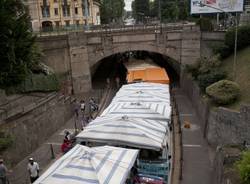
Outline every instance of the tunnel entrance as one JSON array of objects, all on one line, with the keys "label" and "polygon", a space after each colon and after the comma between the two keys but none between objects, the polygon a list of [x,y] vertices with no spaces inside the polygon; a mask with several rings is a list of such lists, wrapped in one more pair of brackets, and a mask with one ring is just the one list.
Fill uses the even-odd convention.
[{"label": "tunnel entrance", "polygon": [[96,65],[91,68],[92,78],[92,85],[93,89],[103,88],[107,85],[107,81],[110,80],[110,82],[115,82],[118,77],[121,85],[126,83],[127,70],[125,66],[126,64],[132,60],[135,62],[141,60],[150,60],[158,66],[162,67],[166,70],[169,77],[172,85],[178,85],[179,83],[179,64],[174,60],[166,56],[157,53],[145,51],[127,51],[129,52],[118,53],[105,58],[99,61]]}]

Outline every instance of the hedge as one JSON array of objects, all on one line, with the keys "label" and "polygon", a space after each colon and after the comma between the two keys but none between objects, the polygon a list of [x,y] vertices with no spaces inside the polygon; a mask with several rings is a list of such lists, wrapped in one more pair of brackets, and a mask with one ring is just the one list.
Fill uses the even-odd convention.
[{"label": "hedge", "polygon": [[207,95],[216,103],[220,105],[225,105],[233,103],[237,98],[240,94],[240,90],[238,84],[234,82],[226,80],[221,80],[207,87],[206,90]]}]

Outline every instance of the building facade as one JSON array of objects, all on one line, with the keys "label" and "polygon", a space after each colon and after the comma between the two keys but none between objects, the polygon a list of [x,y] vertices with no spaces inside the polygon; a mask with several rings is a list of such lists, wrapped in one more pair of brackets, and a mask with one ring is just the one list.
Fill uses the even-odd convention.
[{"label": "building facade", "polygon": [[241,14],[240,19],[240,23],[241,25],[245,25],[250,24],[250,0],[245,0],[244,3],[244,12]]},{"label": "building facade", "polygon": [[33,31],[43,31],[58,30],[65,29],[65,30],[81,28],[85,26],[92,25],[100,25],[100,4],[99,0],[29,0],[26,2],[28,6],[31,18],[32,27]]}]

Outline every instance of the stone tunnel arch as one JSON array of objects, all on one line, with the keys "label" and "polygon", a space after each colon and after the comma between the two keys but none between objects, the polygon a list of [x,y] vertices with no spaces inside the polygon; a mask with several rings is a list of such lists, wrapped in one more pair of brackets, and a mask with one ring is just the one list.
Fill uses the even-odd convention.
[{"label": "stone tunnel arch", "polygon": [[[176,83],[180,82],[179,81],[180,71],[180,63],[172,58],[169,57],[160,53],[150,51],[146,50],[128,50],[130,51],[120,52],[116,53],[105,57],[98,61],[93,65],[90,67],[92,84],[93,84],[97,77],[95,76],[97,76],[102,79],[103,84],[107,81],[105,81],[108,76],[109,75],[105,73],[111,73],[112,71],[112,65],[115,65],[116,62],[118,62],[118,58],[125,53],[130,52],[134,52],[132,53],[138,52],[142,52],[145,57],[151,58],[154,63],[155,63],[159,66],[165,68],[169,76],[171,81],[173,81]],[[107,68],[107,65],[110,65],[110,67],[111,68]],[[101,77],[99,74],[100,72],[102,75]],[[102,70],[106,70],[105,72]],[[105,86],[105,84],[101,86]],[[94,85],[91,86],[94,87]],[[106,62],[107,64],[104,63]]]},{"label": "stone tunnel arch", "polygon": [[72,75],[73,87],[75,93],[79,93],[86,92],[92,89],[91,82],[91,71],[100,60],[109,56],[119,53],[136,50],[143,50],[167,56],[177,61],[177,66],[180,65],[190,64],[200,57],[200,31],[191,26],[181,30],[168,30],[160,32],[155,30],[144,30],[125,32],[120,31],[112,33],[100,32],[102,33],[75,33],[69,34],[68,39]]}]

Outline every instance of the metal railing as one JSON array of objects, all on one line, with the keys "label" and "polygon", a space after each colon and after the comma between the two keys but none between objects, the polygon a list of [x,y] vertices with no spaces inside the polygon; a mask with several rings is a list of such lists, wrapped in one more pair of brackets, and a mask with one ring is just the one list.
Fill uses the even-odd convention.
[{"label": "metal railing", "polygon": [[182,30],[184,26],[186,27],[190,27],[190,29],[196,25],[193,23],[184,24],[182,23],[170,23],[168,24],[151,24],[139,25],[141,24],[135,25],[74,25],[57,27],[53,27],[40,29],[41,31],[37,32],[33,32],[38,36],[51,36],[62,35],[66,35],[73,32],[97,33],[108,33],[119,32],[123,32],[130,31],[128,32],[135,31],[143,31],[158,32],[165,31],[178,30]]}]

